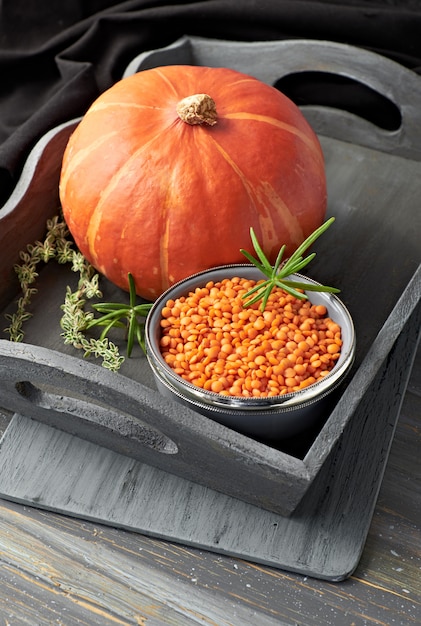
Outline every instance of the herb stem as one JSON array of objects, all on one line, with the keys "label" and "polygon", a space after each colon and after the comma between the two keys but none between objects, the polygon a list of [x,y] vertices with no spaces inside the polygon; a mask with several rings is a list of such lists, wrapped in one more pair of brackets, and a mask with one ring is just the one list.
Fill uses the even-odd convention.
[{"label": "herb stem", "polygon": [[245,250],[240,249],[244,256],[268,278],[251,289],[243,297],[246,301],[244,306],[250,306],[261,300],[261,310],[264,311],[270,294],[276,286],[282,288],[288,293],[300,299],[307,299],[307,294],[297,290],[339,293],[340,289],[321,285],[314,285],[288,279],[302,269],[314,259],[317,253],[312,253],[303,259],[304,252],[327,230],[336,218],[332,217],[308,236],[287,260],[282,261],[286,246],[281,246],[274,265],[272,266],[264,253],[252,227],[250,231],[251,240],[256,254],[256,258]]}]

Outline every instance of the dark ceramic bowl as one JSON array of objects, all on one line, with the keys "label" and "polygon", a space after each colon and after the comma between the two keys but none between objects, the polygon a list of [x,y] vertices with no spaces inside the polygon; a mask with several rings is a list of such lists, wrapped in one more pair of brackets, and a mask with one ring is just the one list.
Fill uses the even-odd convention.
[{"label": "dark ceramic bowl", "polygon": [[[355,351],[355,335],[353,323],[349,312],[339,298],[332,294],[324,292],[308,292],[308,298],[314,304],[324,304],[331,319],[340,325],[342,332],[342,347],[340,357],[331,371],[322,379],[302,390],[283,395],[263,398],[247,398],[226,396],[200,388],[182,378],[166,363],[160,352],[159,342],[161,335],[161,311],[168,299],[175,299],[190,292],[212,280],[216,282],[226,278],[237,276],[258,280],[262,278],[261,272],[253,266],[240,264],[217,267],[194,275],[174,285],[158,298],[147,317],[146,326],[146,339],[147,357],[153,372],[158,389],[164,396],[173,398],[200,413],[232,429],[252,437],[270,440],[290,437],[308,429],[321,419],[327,407],[327,397],[343,380],[353,363]],[[297,281],[316,284],[313,280],[296,273]]]}]

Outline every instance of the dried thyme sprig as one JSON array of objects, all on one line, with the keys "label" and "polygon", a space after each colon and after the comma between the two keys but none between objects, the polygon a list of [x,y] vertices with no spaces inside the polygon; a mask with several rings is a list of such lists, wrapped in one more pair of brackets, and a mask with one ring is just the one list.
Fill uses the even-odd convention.
[{"label": "dried thyme sprig", "polygon": [[93,313],[84,311],[86,300],[96,297],[102,297],[102,293],[99,288],[99,276],[91,265],[85,259],[80,252],[74,251],[72,261],[72,270],[78,272],[80,276],[76,291],[72,292],[71,287],[67,287],[64,303],[61,307],[63,314],[60,324],[63,331],[61,335],[65,344],[71,344],[74,348],[84,350],[84,356],[88,357],[92,354],[98,358],[102,358],[102,366],[113,371],[118,371],[125,358],[119,354],[118,347],[107,338],[86,338],[85,332],[94,318]]},{"label": "dried thyme sprig", "polygon": [[84,356],[93,355],[103,359],[102,366],[115,371],[119,369],[124,359],[119,353],[117,346],[106,338],[87,338],[84,333],[93,318],[93,313],[85,312],[84,307],[87,299],[102,297],[99,287],[99,276],[79,251],[75,250],[73,242],[64,219],[61,214],[47,221],[44,241],[37,241],[33,244],[28,245],[26,249],[20,253],[21,263],[14,268],[18,278],[22,292],[22,296],[18,299],[15,313],[4,315],[9,322],[9,326],[5,330],[9,335],[11,341],[20,342],[24,339],[23,323],[32,317],[32,313],[28,311],[32,298],[39,291],[34,285],[38,276],[38,268],[40,263],[46,263],[54,258],[59,264],[71,263],[73,272],[78,272],[80,276],[75,293],[68,286],[62,307],[63,313],[61,324],[63,331],[62,335],[65,343],[84,350]]},{"label": "dried thyme sprig", "polygon": [[21,287],[22,295],[18,300],[16,312],[12,314],[6,314],[5,317],[10,321],[10,325],[5,330],[9,335],[10,340],[18,342],[23,340],[24,335],[23,326],[24,322],[31,318],[32,314],[27,310],[31,303],[32,298],[38,291],[33,285],[38,277],[38,267],[40,263],[45,263],[54,258],[60,263],[66,263],[71,261],[73,256],[72,243],[67,237],[69,233],[66,224],[58,215],[47,221],[47,232],[43,242],[37,241],[33,244],[29,244],[26,249],[20,253],[20,259],[22,263],[14,266]]}]

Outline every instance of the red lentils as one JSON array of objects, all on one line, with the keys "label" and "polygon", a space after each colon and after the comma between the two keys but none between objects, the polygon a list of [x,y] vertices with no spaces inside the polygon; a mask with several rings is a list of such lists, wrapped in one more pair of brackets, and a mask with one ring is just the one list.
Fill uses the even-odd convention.
[{"label": "red lentils", "polygon": [[259,310],[259,303],[245,308],[242,296],[258,283],[249,279],[235,277],[217,282],[212,281],[175,300],[169,300],[162,309],[160,349],[164,360],[177,374],[198,387],[228,396],[261,397],[282,395],[303,389],[327,375],[339,358],[342,344],[340,325],[329,319],[325,305],[314,305],[308,300],[301,300],[288,294],[280,288],[275,288],[270,295],[264,313]]}]

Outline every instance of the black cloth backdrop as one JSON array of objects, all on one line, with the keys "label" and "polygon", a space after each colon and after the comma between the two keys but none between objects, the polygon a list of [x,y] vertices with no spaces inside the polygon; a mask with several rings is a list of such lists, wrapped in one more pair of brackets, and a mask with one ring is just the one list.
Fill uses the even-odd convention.
[{"label": "black cloth backdrop", "polygon": [[[120,77],[124,69],[133,57],[143,51],[167,45],[185,34],[226,40],[249,41],[301,38],[338,41],[369,49],[392,59],[421,74],[421,0],[203,0],[197,1],[131,0],[117,4],[111,0],[62,0],[58,3],[44,0],[0,0],[0,207],[4,203],[14,187],[29,151],[43,134],[58,124],[82,115],[94,99]],[[368,108],[377,106],[355,86],[332,84],[322,81],[300,92],[303,101],[313,96],[320,101],[345,98]]]}]

